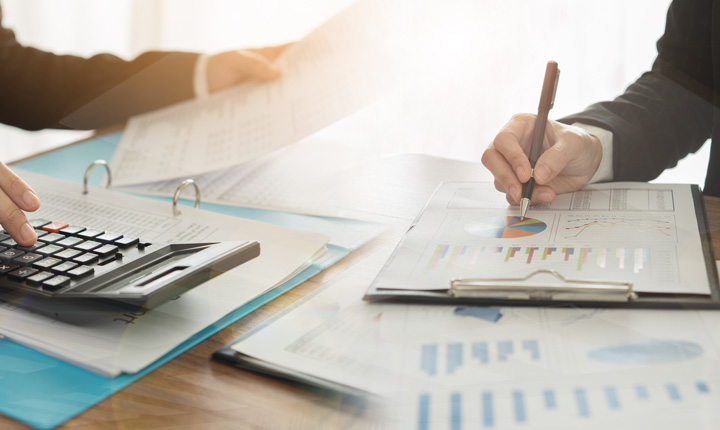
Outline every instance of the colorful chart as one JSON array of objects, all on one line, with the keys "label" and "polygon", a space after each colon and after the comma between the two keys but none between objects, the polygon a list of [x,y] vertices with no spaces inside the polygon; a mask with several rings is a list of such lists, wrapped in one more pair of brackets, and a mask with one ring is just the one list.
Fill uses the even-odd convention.
[{"label": "colorful chart", "polygon": [[496,238],[520,238],[534,235],[543,231],[548,227],[545,223],[537,219],[529,218],[522,220],[517,216],[499,217],[487,218],[477,222],[470,223],[465,226],[465,230],[469,233],[483,237]]}]

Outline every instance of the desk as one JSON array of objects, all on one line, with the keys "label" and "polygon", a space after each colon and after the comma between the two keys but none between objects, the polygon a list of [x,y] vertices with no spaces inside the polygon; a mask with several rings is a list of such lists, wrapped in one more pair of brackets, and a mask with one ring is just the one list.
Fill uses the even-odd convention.
[{"label": "desk", "polygon": [[[383,158],[348,175],[355,179],[344,185],[349,217],[358,217],[387,223],[390,227],[386,232],[322,273],[228,327],[157,370],[66,423],[62,428],[115,429],[167,428],[238,429],[290,429],[381,428],[378,416],[369,411],[359,416],[337,398],[324,398],[280,382],[209,360],[210,355],[220,347],[269,318],[308,293],[330,282],[359,262],[376,253],[390,253],[440,180],[474,180],[483,175],[480,164],[439,159],[418,155]],[[715,254],[720,256],[720,198],[706,197],[706,203]],[[26,427],[0,415],[0,428],[18,429]]]}]

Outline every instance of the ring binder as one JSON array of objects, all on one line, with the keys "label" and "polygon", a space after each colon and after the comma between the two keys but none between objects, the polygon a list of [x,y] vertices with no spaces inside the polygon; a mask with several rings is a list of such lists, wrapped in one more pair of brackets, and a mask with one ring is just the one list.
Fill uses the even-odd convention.
[{"label": "ring binder", "polygon": [[112,181],[111,169],[108,164],[105,160],[96,160],[91,163],[88,167],[85,172],[83,183],[83,194],[88,194],[88,182],[89,176],[93,168],[98,165],[103,165],[107,172],[108,182],[107,180],[106,188],[110,188]]},{"label": "ring binder", "polygon": [[178,200],[181,192],[185,187],[189,185],[193,185],[196,192],[195,203],[194,207],[198,209],[200,202],[201,198],[200,189],[197,183],[192,179],[186,179],[179,185],[174,194],[172,203],[173,211],[174,216],[180,215],[181,213],[177,206]]},{"label": "ring binder", "polygon": [[[455,278],[450,281],[450,294],[456,297],[495,298],[505,300],[575,301],[629,302],[637,299],[637,295],[633,290],[633,283],[626,281],[570,280],[553,270],[541,269],[519,278],[473,278],[469,279]],[[551,281],[538,281],[534,283],[530,280],[544,274],[552,276]],[[559,281],[561,285],[552,285]]]}]

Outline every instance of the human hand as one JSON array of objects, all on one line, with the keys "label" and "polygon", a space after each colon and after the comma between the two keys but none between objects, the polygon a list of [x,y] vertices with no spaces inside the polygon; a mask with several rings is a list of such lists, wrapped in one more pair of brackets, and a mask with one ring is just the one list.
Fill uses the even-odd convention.
[{"label": "human hand", "polygon": [[40,206],[40,200],[33,190],[19,177],[7,167],[4,163],[0,162],[0,224],[20,246],[29,246],[35,243],[37,239],[37,235],[34,229],[28,222],[23,210],[31,212],[37,210]]},{"label": "human hand", "polygon": [[[538,158],[534,171],[535,184],[531,203],[548,203],[553,201],[557,194],[574,191],[585,185],[592,177],[596,171],[602,158],[602,149],[599,139],[580,128],[563,124],[552,120],[548,120],[542,148],[542,155]],[[509,203],[518,204],[521,199],[522,184],[529,180],[531,173],[530,163],[528,158],[533,136],[536,115],[528,114],[519,114],[514,116],[501,130],[483,154],[482,161],[495,177],[495,186],[498,191],[504,192]]]},{"label": "human hand", "polygon": [[251,79],[270,80],[280,76],[280,69],[271,62],[291,44],[277,46],[255,49],[226,51],[209,57],[207,67],[208,91],[215,92],[238,84]]}]

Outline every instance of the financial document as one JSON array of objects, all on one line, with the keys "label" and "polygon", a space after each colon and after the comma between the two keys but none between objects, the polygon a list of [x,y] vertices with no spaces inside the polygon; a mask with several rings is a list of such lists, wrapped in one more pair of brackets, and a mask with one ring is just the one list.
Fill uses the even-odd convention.
[{"label": "financial document", "polygon": [[486,279],[523,278],[541,269],[553,270],[569,280],[585,280],[633,283],[633,291],[640,293],[678,293],[710,295],[710,277],[714,269],[707,264],[690,185],[631,183],[595,184],[578,191],[558,196],[552,204],[532,206],[526,219],[520,219],[517,207],[511,207],[490,183],[447,183],[440,186],[426,208],[401,243],[373,285],[378,289],[409,290],[447,290],[451,278]]},{"label": "financial document", "polygon": [[281,78],[265,83],[250,82],[203,99],[185,102],[131,119],[110,164],[113,174],[113,182],[118,186],[151,182],[195,175],[240,164],[284,147],[348,115],[387,94],[394,85],[393,60],[397,53],[393,48],[393,7],[395,3],[378,0],[361,0],[322,25],[303,39],[295,43],[278,57],[276,64],[282,71]]},{"label": "financial document", "polygon": [[510,308],[436,305],[430,306],[368,303],[361,300],[367,282],[382,265],[382,256],[366,260],[311,298],[239,340],[232,348],[239,352],[297,372],[349,385],[383,397],[393,411],[386,419],[389,428],[434,429],[505,429],[538,428],[557,429],[658,428],[714,428],[720,415],[715,405],[720,401],[720,377],[716,371],[720,352],[720,314],[716,311],[685,311],[543,308]]},{"label": "financial document", "polygon": [[48,178],[31,172],[19,171],[20,175],[37,191],[43,206],[29,217],[67,221],[101,230],[115,231],[160,242],[193,242],[255,239],[262,245],[260,256],[187,292],[178,298],[146,312],[116,314],[84,326],[68,324],[23,310],[6,303],[0,303],[0,333],[6,337],[52,356],[106,376],[138,372],[195,334],[237,308],[295,275],[325,254],[328,236],[295,230],[255,221],[184,207],[180,216],[174,216],[170,203],[146,199],[93,187],[88,195],[83,195],[81,185]]}]

